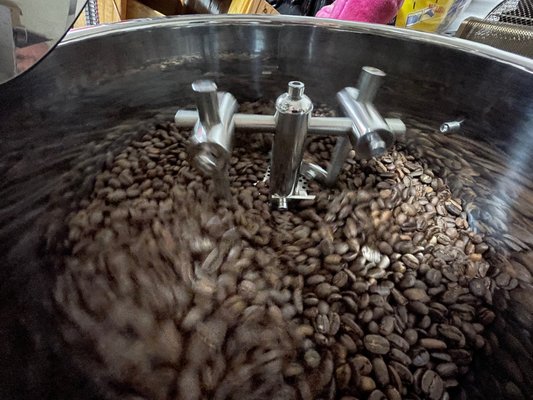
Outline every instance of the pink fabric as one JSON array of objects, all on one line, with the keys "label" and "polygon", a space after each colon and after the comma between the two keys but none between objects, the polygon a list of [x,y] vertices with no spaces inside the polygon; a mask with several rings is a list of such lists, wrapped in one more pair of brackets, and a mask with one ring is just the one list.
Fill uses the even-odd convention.
[{"label": "pink fabric", "polygon": [[404,0],[336,0],[331,5],[323,7],[316,15],[318,17],[353,21],[377,23],[385,24],[391,21],[397,13]]}]

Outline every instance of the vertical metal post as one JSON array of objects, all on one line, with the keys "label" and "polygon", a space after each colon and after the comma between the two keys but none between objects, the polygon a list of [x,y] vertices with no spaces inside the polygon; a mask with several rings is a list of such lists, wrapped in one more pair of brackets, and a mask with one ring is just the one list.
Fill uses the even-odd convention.
[{"label": "vertical metal post", "polygon": [[313,107],[311,100],[304,93],[305,85],[298,81],[291,81],[288,85],[288,91],[276,100],[276,133],[272,153],[270,181],[270,193],[280,199],[278,206],[286,209],[286,198],[292,194],[297,184],[300,166],[303,156],[305,140]]}]

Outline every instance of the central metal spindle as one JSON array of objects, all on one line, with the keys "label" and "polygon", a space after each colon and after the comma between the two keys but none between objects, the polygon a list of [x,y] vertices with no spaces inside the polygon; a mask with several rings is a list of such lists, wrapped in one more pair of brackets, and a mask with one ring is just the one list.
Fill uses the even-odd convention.
[{"label": "central metal spindle", "polygon": [[272,150],[272,158],[270,176],[270,189],[273,200],[278,200],[278,208],[287,208],[286,200],[293,194],[298,182],[300,166],[303,158],[304,146],[313,105],[310,99],[304,93],[304,83],[297,81],[291,81],[288,85],[288,91],[280,96],[276,102],[276,113],[275,118],[276,132]]}]

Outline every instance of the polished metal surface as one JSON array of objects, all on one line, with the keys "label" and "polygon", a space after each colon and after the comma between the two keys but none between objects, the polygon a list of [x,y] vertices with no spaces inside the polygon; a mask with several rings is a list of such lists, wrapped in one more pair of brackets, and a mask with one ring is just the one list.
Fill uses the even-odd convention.
[{"label": "polished metal surface", "polygon": [[193,134],[191,140],[193,144],[193,152],[192,157],[197,168],[203,173],[208,175],[214,172],[223,170],[227,165],[232,149],[234,129],[233,117],[238,107],[237,101],[230,93],[218,92],[216,84],[208,80],[198,80],[193,83],[192,87],[195,94],[198,113],[198,117],[193,130]]},{"label": "polished metal surface", "polygon": [[[375,105],[385,118],[401,118],[409,128],[403,140],[410,152],[444,175],[452,193],[461,198],[473,227],[488,232],[490,242],[499,243],[500,255],[511,261],[519,260],[531,267],[533,239],[533,61],[470,41],[355,23],[284,17],[211,17],[184,17],[153,21],[134,21],[112,26],[101,26],[73,33],[32,71],[0,87],[0,352],[0,399],[46,399],[99,399],[98,391],[83,379],[63,354],[62,342],[54,337],[54,309],[49,295],[56,271],[47,258],[42,239],[48,235],[65,235],[62,226],[73,202],[93,189],[92,177],[105,163],[107,157],[123,147],[126,140],[142,137],[145,122],[155,119],[172,120],[177,107],[190,105],[194,97],[189,83],[199,78],[223,83],[219,89],[233,93],[239,101],[276,98],[290,80],[305,79],[307,95],[319,102],[335,105],[335,93],[356,81],[361,67],[369,64],[388,72],[386,80],[376,96]],[[526,379],[533,366],[527,351],[515,355],[506,343],[506,332],[520,334],[520,348],[531,349],[532,313],[529,298],[494,298],[498,315],[493,333],[497,353],[509,350],[513,356],[479,359],[479,375],[490,376],[490,385],[476,385],[474,380],[463,383],[471,399],[531,398],[533,380]],[[438,134],[442,121],[451,121],[461,115],[466,117],[459,133]],[[500,367],[508,357],[519,361],[518,372]],[[533,293],[529,282],[520,274],[520,286],[528,293]],[[509,237],[520,237],[520,246],[509,241]]]},{"label": "polished metal surface", "polygon": [[352,119],[354,127],[350,136],[350,140],[353,146],[358,148],[358,152],[362,158],[369,158],[383,155],[386,151],[393,143],[393,135],[381,114],[377,110],[372,104],[357,101],[357,90],[353,88],[347,88],[338,94],[339,101],[345,113]]},{"label": "polished metal surface", "polygon": [[[281,209],[287,209],[288,200],[315,198],[299,186],[300,170],[303,166],[302,176],[332,186],[336,184],[338,176],[352,147],[359,158],[369,158],[381,155],[391,146],[396,136],[401,137],[406,134],[406,126],[400,119],[394,118],[383,119],[371,103],[375,98],[384,73],[376,68],[364,67],[360,76],[359,89],[345,88],[337,96],[350,118],[328,118],[311,116],[313,106],[311,100],[304,94],[304,83],[297,81],[289,82],[287,92],[277,98],[275,116],[248,114],[234,114],[237,102],[227,92],[217,99],[217,87],[214,82],[207,80],[198,80],[191,85],[196,96],[197,111],[177,110],[174,120],[178,127],[187,128],[194,127],[192,139],[192,157],[194,165],[203,173],[212,177],[217,173],[215,188],[220,193],[222,184],[229,182],[228,177],[222,177],[221,172],[231,153],[231,145],[234,129],[248,133],[253,132],[275,131],[269,174],[271,199]],[[332,134],[339,135],[327,173],[321,166],[306,162],[302,165],[305,140],[311,129],[315,135],[329,136]],[[346,99],[343,93],[351,91],[355,92]],[[217,152],[214,143],[222,147]],[[377,125],[381,129],[385,128],[386,132],[379,132]],[[224,115],[225,119],[222,124],[220,115]],[[224,191],[229,194],[229,187]]]},{"label": "polished metal surface", "polygon": [[[325,182],[330,186],[334,185],[339,175],[352,146],[358,157],[364,159],[382,155],[394,143],[394,135],[389,126],[373,105],[376,96],[386,74],[377,68],[366,66],[361,69],[358,85],[358,89],[348,87],[337,93],[337,98],[344,112],[352,122],[352,128],[346,138],[338,138],[332,156],[332,160],[328,169]],[[402,124],[401,120],[397,123],[396,128]]]},{"label": "polished metal surface", "polygon": [[209,80],[196,80],[192,85],[197,107],[197,120],[194,125],[193,134],[191,139],[192,145],[190,150],[193,163],[200,172],[213,178],[215,191],[219,197],[228,197],[230,193],[228,175],[228,165],[232,150],[234,130],[234,115],[238,108],[238,103],[231,93],[218,92],[216,84]]},{"label": "polished metal surface", "polygon": [[290,81],[288,85],[287,92],[279,96],[275,104],[276,109],[275,120],[275,137],[273,143],[270,170],[270,190],[272,196],[282,200],[278,202],[279,208],[286,208],[286,200],[291,198],[295,190],[299,176],[299,172],[304,152],[304,147],[313,105],[309,97],[304,94],[305,85],[299,81]]},{"label": "polished metal surface", "polygon": [[30,68],[40,60],[57,44],[74,22],[87,0],[0,0],[0,84],[12,79]]},{"label": "polished metal surface", "polygon": [[[309,122],[308,133],[310,135],[344,136],[348,134],[352,128],[352,123],[349,118],[341,117],[311,117]],[[269,115],[247,114],[238,113],[234,115],[235,129],[240,131],[266,133],[275,131],[275,119],[274,115]],[[186,128],[192,128],[198,119],[198,111],[180,109],[176,112],[175,121],[177,125]]]},{"label": "polished metal surface", "polygon": [[445,122],[441,125],[439,129],[441,133],[445,133],[458,132],[463,122],[462,120],[457,120],[459,121],[453,121]]}]

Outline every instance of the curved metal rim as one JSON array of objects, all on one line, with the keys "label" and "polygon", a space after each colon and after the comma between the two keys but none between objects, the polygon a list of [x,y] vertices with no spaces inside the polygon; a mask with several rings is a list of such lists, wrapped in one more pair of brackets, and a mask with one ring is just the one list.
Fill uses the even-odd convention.
[{"label": "curved metal rim", "polygon": [[396,38],[400,37],[410,40],[446,47],[502,62],[533,73],[533,60],[482,44],[462,39],[389,26],[357,22],[343,21],[310,17],[288,16],[230,15],[196,15],[194,16],[177,16],[160,18],[131,20],[117,23],[86,28],[70,31],[59,46],[67,45],[82,40],[108,36],[116,33],[163,27],[182,27],[204,25],[281,25],[285,24],[307,26],[317,26],[336,30],[375,34],[380,36]]}]

